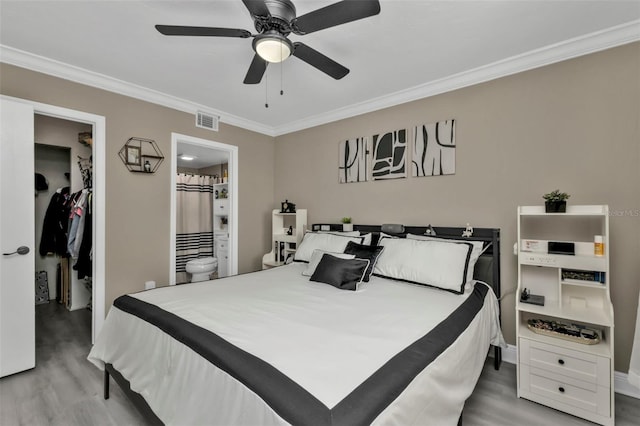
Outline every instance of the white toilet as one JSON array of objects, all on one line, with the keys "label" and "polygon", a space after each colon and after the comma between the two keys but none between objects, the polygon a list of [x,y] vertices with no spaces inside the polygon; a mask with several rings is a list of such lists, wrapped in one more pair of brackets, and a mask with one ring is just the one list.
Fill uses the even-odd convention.
[{"label": "white toilet", "polygon": [[186,272],[190,273],[192,274],[191,281],[192,283],[197,282],[209,280],[212,273],[216,271],[218,263],[217,259],[214,257],[207,257],[203,258],[200,258],[188,261],[186,264]]}]

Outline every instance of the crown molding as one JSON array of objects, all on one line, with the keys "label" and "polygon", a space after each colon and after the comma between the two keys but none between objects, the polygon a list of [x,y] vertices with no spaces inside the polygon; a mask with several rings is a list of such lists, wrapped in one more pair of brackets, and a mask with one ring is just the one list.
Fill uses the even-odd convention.
[{"label": "crown molding", "polygon": [[564,41],[470,70],[400,91],[289,123],[285,125],[273,127],[218,110],[209,106],[196,103],[108,76],[0,44],[0,61],[13,65],[138,99],[181,111],[194,114],[198,111],[205,111],[220,116],[220,122],[274,137],[329,123],[440,94],[581,56],[638,41],[640,40],[640,20],[635,20],[624,24]]},{"label": "crown molding", "polygon": [[529,52],[430,82],[376,98],[297,121],[274,128],[274,134],[278,136],[344,119],[459,89],[570,59],[630,43],[640,41],[640,19],[627,23],[544,47]]},{"label": "crown molding", "polygon": [[0,44],[0,62],[9,64],[101,89],[195,115],[199,111],[205,111],[220,117],[220,122],[271,136],[275,136],[273,127],[259,123],[215,109],[209,106],[196,103],[164,93],[102,74],[55,60]]}]

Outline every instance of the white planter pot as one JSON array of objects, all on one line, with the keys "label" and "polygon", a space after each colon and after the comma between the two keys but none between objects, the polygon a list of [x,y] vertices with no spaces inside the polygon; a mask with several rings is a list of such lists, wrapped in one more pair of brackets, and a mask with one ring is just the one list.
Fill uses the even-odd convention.
[{"label": "white planter pot", "polygon": [[353,224],[351,223],[344,223],[343,226],[343,230],[344,232],[348,232],[353,231]]}]

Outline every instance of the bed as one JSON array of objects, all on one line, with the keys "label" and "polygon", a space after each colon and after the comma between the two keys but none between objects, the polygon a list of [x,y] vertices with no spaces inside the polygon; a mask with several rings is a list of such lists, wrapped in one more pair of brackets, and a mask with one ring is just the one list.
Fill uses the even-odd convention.
[{"label": "bed", "polygon": [[[164,288],[118,297],[88,358],[105,372],[105,398],[108,394],[109,376],[113,377],[152,422],[166,424],[275,425],[458,424],[465,401],[474,389],[490,347],[503,345],[499,322],[499,229],[481,229],[461,242],[409,240],[401,237],[425,235],[426,227],[391,228],[395,234],[380,227],[356,226],[355,233],[370,234],[367,242],[363,236],[316,232],[305,235],[293,263],[273,269],[218,280]],[[485,282],[468,279],[466,268],[461,282],[447,288],[447,269],[433,276],[434,265],[426,269],[407,254],[434,251],[437,258],[445,250],[461,254],[471,242],[479,243],[483,251],[476,260],[473,276]],[[430,228],[439,235],[459,239],[459,228]],[[336,225],[313,225],[316,231],[336,231]],[[419,282],[427,279],[421,274],[431,274],[431,280],[443,288]],[[497,369],[500,359],[498,348],[495,354]],[[352,250],[356,254],[334,255]]]}]

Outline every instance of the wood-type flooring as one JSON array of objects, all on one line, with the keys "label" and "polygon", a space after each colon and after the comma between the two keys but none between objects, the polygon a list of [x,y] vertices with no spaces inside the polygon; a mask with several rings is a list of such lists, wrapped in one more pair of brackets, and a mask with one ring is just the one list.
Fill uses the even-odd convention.
[{"label": "wood-type flooring", "polygon": [[[91,347],[91,312],[87,310],[68,311],[53,301],[48,304],[36,306],[36,368],[31,370],[0,379],[0,426],[26,425],[94,426],[109,425],[146,425],[144,420],[117,385],[112,380],[110,400],[103,400],[103,373],[85,359]],[[576,426],[594,424],[589,422],[526,400],[516,398],[516,372],[514,365],[503,363],[499,372],[493,369],[492,359],[488,359],[475,391],[466,403],[463,415],[463,426],[502,425],[532,426],[561,425]],[[616,394],[616,426],[640,426],[640,400]]]}]

